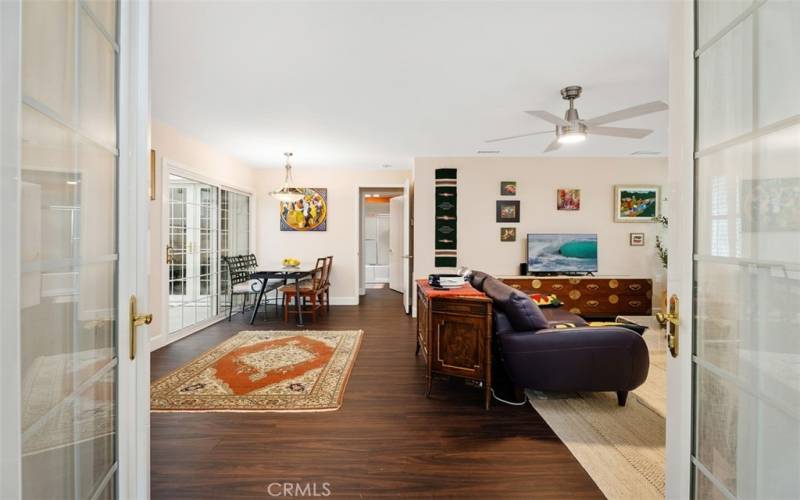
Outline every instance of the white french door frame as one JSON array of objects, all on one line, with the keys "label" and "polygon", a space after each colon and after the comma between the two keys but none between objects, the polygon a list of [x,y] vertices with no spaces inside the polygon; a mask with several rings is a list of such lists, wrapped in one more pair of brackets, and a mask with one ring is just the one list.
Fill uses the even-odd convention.
[{"label": "white french door frame", "polygon": [[119,384],[119,429],[118,438],[120,459],[118,493],[120,498],[150,498],[150,333],[148,327],[139,327],[136,337],[136,357],[131,361],[129,349],[129,297],[134,294],[138,297],[140,314],[150,312],[148,247],[149,233],[149,191],[150,127],[149,46],[150,3],[123,0],[119,3],[120,15],[119,110],[119,173],[118,186],[126,187],[118,190],[119,284],[118,300]]},{"label": "white french door frame", "polygon": [[[195,333],[226,318],[224,311],[218,310],[217,314],[207,319],[190,326],[181,329],[172,334],[169,333],[169,265],[166,258],[166,247],[169,240],[169,218],[170,202],[169,198],[170,174],[212,186],[217,189],[217,202],[214,208],[219,214],[220,194],[221,190],[231,191],[248,197],[249,227],[250,234],[248,240],[249,252],[254,254],[255,205],[254,201],[255,195],[252,190],[228,184],[197,173],[188,166],[166,157],[162,157],[161,184],[165,188],[161,190],[162,202],[160,245],[159,264],[162,268],[163,279],[161,280],[163,321],[162,326],[163,332],[152,345],[150,350],[158,349]],[[217,214],[217,229],[216,248],[217,258],[220,258],[219,218]],[[216,287],[219,305],[220,301],[219,295],[221,288],[221,271],[218,275]]]},{"label": "white french door frame", "polygon": [[[148,304],[147,261],[148,192],[147,165],[149,158],[149,3],[122,1],[119,5],[118,127],[119,138],[118,185],[126,188],[118,190],[118,276],[117,297],[118,317],[116,334],[118,363],[117,494],[119,498],[149,498],[150,461],[149,456],[149,390],[150,386],[149,357],[149,337],[146,327],[140,327],[137,337],[138,356],[131,360],[128,303],[131,295],[137,295],[141,312],[146,312]],[[4,382],[0,387],[3,408],[0,414],[0,498],[19,498],[21,494],[20,393],[20,256],[21,102],[21,0],[4,0],[0,5],[0,162],[0,219],[3,229],[3,238],[0,244],[0,276],[4,285],[0,288],[0,371]]]},{"label": "white french door frame", "polygon": [[667,284],[667,296],[675,295],[679,296],[679,352],[677,357],[667,356],[667,404],[665,461],[666,482],[665,497],[669,499],[690,499],[691,486],[692,394],[693,390],[691,360],[694,337],[693,325],[694,235],[694,188],[695,92],[694,49],[695,40],[694,1],[683,1],[671,3],[669,73],[669,130],[668,195],[670,206],[668,238],[669,244],[669,262]]},{"label": "white french door frame", "polygon": [[20,221],[21,117],[20,49],[21,45],[21,6],[19,0],[0,1],[0,224],[3,229],[3,237],[0,243],[0,279],[4,285],[0,289],[0,376],[3,382],[0,386],[0,400],[4,403],[0,415],[0,498],[19,498],[21,494],[21,428],[20,309]]}]

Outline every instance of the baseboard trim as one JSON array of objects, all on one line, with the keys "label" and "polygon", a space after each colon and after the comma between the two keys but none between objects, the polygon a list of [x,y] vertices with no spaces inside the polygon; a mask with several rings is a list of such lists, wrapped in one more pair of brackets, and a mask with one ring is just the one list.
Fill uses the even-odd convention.
[{"label": "baseboard trim", "polygon": [[330,297],[330,304],[334,306],[351,306],[359,304],[359,298],[350,296],[350,297],[344,296],[346,297]]}]

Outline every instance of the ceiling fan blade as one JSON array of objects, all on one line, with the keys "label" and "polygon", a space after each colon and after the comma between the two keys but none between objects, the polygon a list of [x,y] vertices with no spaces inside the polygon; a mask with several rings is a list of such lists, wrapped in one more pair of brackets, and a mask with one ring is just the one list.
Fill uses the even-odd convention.
[{"label": "ceiling fan blade", "polygon": [[558,140],[558,138],[555,138],[547,147],[543,152],[546,153],[552,151],[557,150],[561,147],[561,143]]},{"label": "ceiling fan blade", "polygon": [[564,126],[570,126],[569,122],[549,112],[542,110],[532,110],[525,112],[555,125]]},{"label": "ceiling fan blade", "polygon": [[492,139],[484,141],[487,143],[490,143],[508,140],[537,135],[546,134],[551,134],[555,132],[552,130],[548,130],[546,131],[542,131],[522,134],[511,136]]},{"label": "ceiling fan blade", "polygon": [[668,109],[668,105],[660,100],[651,102],[631,107],[603,115],[583,121],[587,125],[599,125],[636,117]]},{"label": "ceiling fan blade", "polygon": [[651,134],[654,130],[634,128],[610,127],[593,127],[591,126],[587,128],[590,135],[601,135],[619,137],[641,139]]}]

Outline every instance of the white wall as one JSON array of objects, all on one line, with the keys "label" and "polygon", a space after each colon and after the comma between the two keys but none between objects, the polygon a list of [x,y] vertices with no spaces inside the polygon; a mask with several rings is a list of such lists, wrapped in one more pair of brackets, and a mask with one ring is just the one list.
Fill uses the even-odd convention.
[{"label": "white wall", "polygon": [[287,257],[295,257],[304,262],[314,262],[317,257],[330,255],[334,257],[331,278],[331,303],[341,305],[358,304],[358,291],[356,277],[359,244],[357,230],[360,222],[359,209],[359,187],[379,187],[401,184],[412,176],[409,170],[368,170],[339,168],[323,169],[310,169],[302,167],[302,159],[293,161],[293,175],[297,185],[328,188],[328,207],[327,232],[296,232],[280,231],[279,218],[279,202],[267,194],[283,185],[284,169],[266,169],[257,171],[257,215],[258,225],[256,229],[258,262],[275,262]]},{"label": "white wall", "polygon": [[166,193],[163,184],[163,162],[165,158],[172,162],[176,162],[183,168],[203,178],[228,186],[255,193],[256,177],[256,170],[243,162],[226,155],[162,122],[154,120],[151,123],[151,146],[156,152],[156,177],[158,181],[156,189],[156,200],[150,201],[149,214],[150,249],[149,283],[150,289],[150,310],[153,314],[153,322],[149,328],[151,335],[151,345],[153,349],[160,347],[166,338],[168,321],[168,311],[164,309],[166,242],[162,236],[163,208]]},{"label": "white wall", "polygon": [[[666,184],[666,158],[416,158],[414,169],[414,210],[415,232],[414,244],[415,278],[422,278],[437,270],[434,266],[434,169],[444,167],[458,168],[458,264],[497,275],[519,275],[519,263],[526,260],[526,234],[536,232],[597,233],[599,244],[599,274],[653,278],[660,267],[654,247],[655,238],[660,226],[653,223],[614,223],[613,218],[613,185],[618,184]],[[520,222],[515,224],[496,223],[496,200],[521,200]],[[558,188],[581,188],[581,209],[577,211],[557,211],[556,206],[556,192]],[[518,193],[517,197],[499,196],[500,181],[517,181]],[[517,242],[499,242],[500,227],[517,227]],[[645,232],[645,247],[629,247],[630,232]]]}]

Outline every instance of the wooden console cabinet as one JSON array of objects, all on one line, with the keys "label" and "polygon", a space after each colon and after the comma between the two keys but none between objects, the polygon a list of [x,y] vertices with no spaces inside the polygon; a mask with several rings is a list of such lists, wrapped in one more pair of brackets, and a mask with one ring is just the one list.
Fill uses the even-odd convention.
[{"label": "wooden console cabinet", "polygon": [[492,301],[470,287],[471,295],[460,295],[455,290],[440,292],[431,289],[425,280],[419,280],[417,290],[417,354],[422,353],[427,363],[427,390],[426,397],[430,395],[433,375],[437,374],[460,377],[482,382],[484,391],[484,405],[488,410],[491,396],[491,341]]},{"label": "wooden console cabinet", "polygon": [[652,279],[617,278],[611,277],[532,277],[521,276],[500,278],[503,282],[528,294],[539,293],[547,295],[555,294],[563,304],[563,309],[588,319],[600,319],[613,318],[619,315],[652,315]]}]

